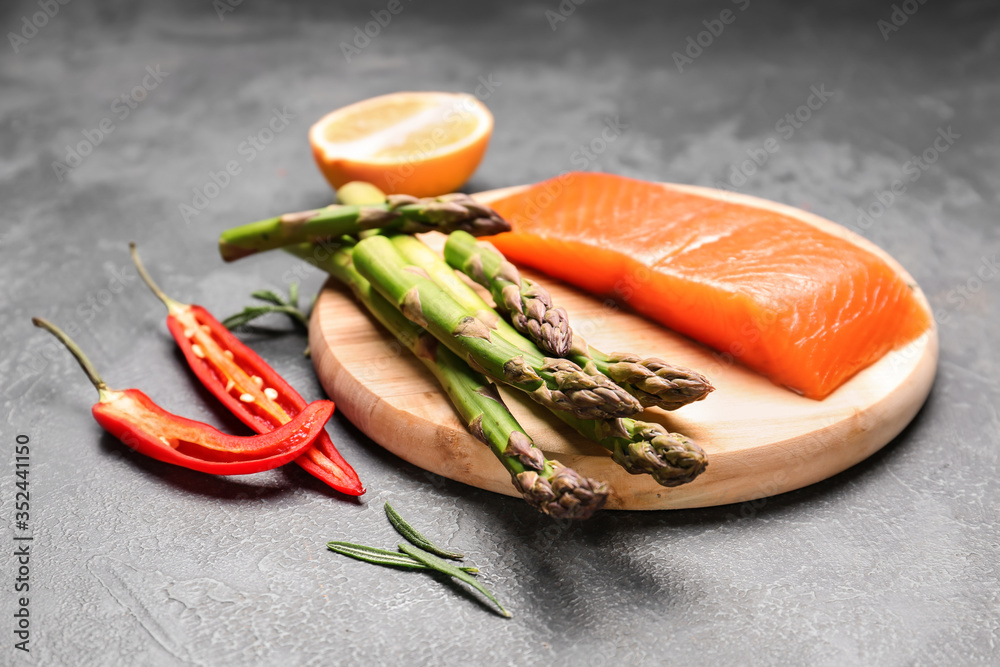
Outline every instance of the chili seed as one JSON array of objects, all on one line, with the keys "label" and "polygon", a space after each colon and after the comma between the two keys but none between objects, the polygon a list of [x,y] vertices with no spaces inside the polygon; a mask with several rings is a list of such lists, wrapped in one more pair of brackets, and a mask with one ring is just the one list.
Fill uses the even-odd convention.
[{"label": "chili seed", "polygon": [[249,402],[254,402],[254,398],[251,394],[247,393],[243,393],[240,397],[240,401],[242,402],[251,403]]},{"label": "chili seed", "polygon": [[266,397],[274,401],[278,396],[278,392],[272,388],[268,387],[263,390]]},{"label": "chili seed", "polygon": [[207,325],[202,324],[199,328],[206,333],[211,333],[211,328]]},{"label": "chili seed", "polygon": [[184,337],[189,339],[193,337],[195,333],[195,329],[189,328],[184,330]]},{"label": "chili seed", "polygon": [[196,357],[204,359],[206,355],[201,346],[197,344],[192,344],[192,350]]},{"label": "chili seed", "polygon": [[251,377],[252,381],[260,388],[263,384],[263,379],[258,376],[254,375],[252,376]]},{"label": "chili seed", "polygon": [[231,391],[235,384],[233,380],[229,379],[225,388],[225,390],[227,393]]},{"label": "chili seed", "polygon": [[223,351],[224,356],[231,360],[234,358],[232,351],[227,349]]}]

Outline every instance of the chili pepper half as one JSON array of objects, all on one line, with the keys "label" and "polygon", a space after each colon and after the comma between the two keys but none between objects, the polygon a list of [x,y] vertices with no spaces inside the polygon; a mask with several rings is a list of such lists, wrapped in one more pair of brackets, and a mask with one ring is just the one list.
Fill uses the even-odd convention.
[{"label": "chili pepper half", "polygon": [[157,405],[145,394],[137,389],[115,390],[108,388],[89,360],[78,347],[61,329],[41,318],[33,318],[33,324],[53,334],[69,349],[98,391],[100,399],[91,409],[96,421],[106,430],[131,448],[154,459],[207,473],[226,475],[250,474],[272,469],[297,458],[322,432],[335,407],[328,401],[315,401],[283,426],[266,434],[247,437],[234,436],[222,433],[212,426],[169,413]]},{"label": "chili pepper half", "polygon": [[[147,273],[132,242],[130,248],[133,260],[141,277],[168,309],[167,326],[192,370],[206,388],[212,393],[235,415],[258,433],[267,433],[286,423],[306,407],[306,400],[262,359],[201,306],[181,303],[165,295]],[[344,494],[358,496],[366,492],[357,474],[336,449],[325,430],[295,462],[308,472]]]}]

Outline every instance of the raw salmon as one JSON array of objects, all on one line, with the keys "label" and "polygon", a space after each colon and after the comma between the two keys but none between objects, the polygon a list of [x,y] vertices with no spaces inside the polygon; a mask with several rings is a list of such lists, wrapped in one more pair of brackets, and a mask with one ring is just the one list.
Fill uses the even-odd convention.
[{"label": "raw salmon", "polygon": [[798,219],[769,210],[693,194],[662,185],[607,174],[567,173],[490,204],[513,224],[513,231],[489,239],[509,258],[597,294],[614,294],[650,318],[732,356],[776,382],[809,397],[821,399],[890,350],[911,341],[930,326],[930,316],[905,280],[877,255]]}]

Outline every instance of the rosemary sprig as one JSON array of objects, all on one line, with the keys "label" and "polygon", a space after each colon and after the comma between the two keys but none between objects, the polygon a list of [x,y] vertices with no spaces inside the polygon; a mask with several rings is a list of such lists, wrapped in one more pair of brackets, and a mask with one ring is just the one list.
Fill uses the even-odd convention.
[{"label": "rosemary sprig", "polygon": [[[273,313],[281,313],[289,316],[294,324],[304,330],[308,330],[310,313],[315,302],[315,296],[308,312],[299,308],[299,285],[296,281],[288,286],[288,299],[284,298],[272,290],[258,290],[251,293],[252,297],[267,303],[268,305],[248,305],[240,312],[227,317],[221,324],[231,330],[244,326],[265,315]],[[304,352],[305,356],[310,356],[310,351],[308,345]]]},{"label": "rosemary sprig", "polygon": [[412,544],[430,553],[443,558],[454,560],[460,560],[464,558],[464,554],[448,551],[436,545],[405,521],[387,501],[384,506],[385,512],[392,526],[408,541]]},{"label": "rosemary sprig", "polygon": [[297,326],[307,329],[309,322],[309,313],[299,308],[299,284],[294,282],[289,285],[288,298],[284,298],[272,290],[259,290],[252,292],[251,296],[270,305],[251,305],[244,308],[244,310],[223,320],[223,325],[230,329],[238,328],[269,313],[280,313],[288,315]]},{"label": "rosemary sprig", "polygon": [[399,544],[398,548],[404,553],[430,568],[457,579],[476,589],[496,604],[503,616],[510,619],[511,615],[482,584],[465,572],[451,564],[424,550],[409,544]]},{"label": "rosemary sprig", "polygon": [[396,530],[412,544],[398,544],[398,552],[341,541],[332,541],[327,543],[327,548],[331,551],[359,560],[379,565],[414,570],[435,571],[447,575],[465,583],[481,593],[494,603],[504,617],[510,618],[511,614],[506,610],[490,592],[471,575],[480,572],[476,567],[459,567],[440,558],[437,554],[453,559],[461,559],[463,555],[445,550],[435,545],[407,522],[386,502],[384,508],[390,522]]},{"label": "rosemary sprig", "polygon": [[[426,570],[432,568],[403,553],[346,542],[332,541],[327,544],[327,548],[331,551],[370,563],[416,570]],[[479,568],[469,566],[460,568],[463,572],[472,573],[479,573]]]}]

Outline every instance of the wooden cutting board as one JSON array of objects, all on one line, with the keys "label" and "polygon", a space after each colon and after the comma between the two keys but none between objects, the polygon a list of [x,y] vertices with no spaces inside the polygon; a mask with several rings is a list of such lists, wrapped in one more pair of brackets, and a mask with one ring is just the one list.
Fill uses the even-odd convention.
[{"label": "wooden cutting board", "polygon": [[[904,348],[891,352],[822,401],[807,399],[779,387],[728,358],[634,313],[609,307],[602,300],[526,269],[523,274],[544,283],[569,314],[572,326],[594,345],[607,352],[624,351],[658,357],[705,372],[717,389],[707,399],[673,412],[649,409],[639,419],[658,422],[697,441],[709,455],[709,468],[691,484],[664,489],[645,475],[630,475],[612,461],[607,451],[581,437],[518,392],[501,390],[508,407],[546,455],[570,466],[583,475],[605,480],[612,488],[607,508],[640,510],[701,507],[748,501],[796,489],[829,477],[865,459],[895,437],[915,415],[929,393],[937,367],[938,341],[936,326]],[[317,300],[310,327],[311,354],[320,380],[340,411],[378,444],[419,467],[474,486],[509,495],[516,495],[507,472],[486,447],[467,432],[445,395],[419,361],[376,323],[345,288],[330,280]],[[872,243],[842,227],[804,211],[757,198],[712,189],[669,184],[684,191],[778,211],[848,239],[886,259],[910,284],[916,284],[900,265]],[[509,188],[475,195],[486,203],[519,189]],[[444,236],[430,233],[423,239],[440,251]],[[918,287],[917,296],[927,305]]]}]

